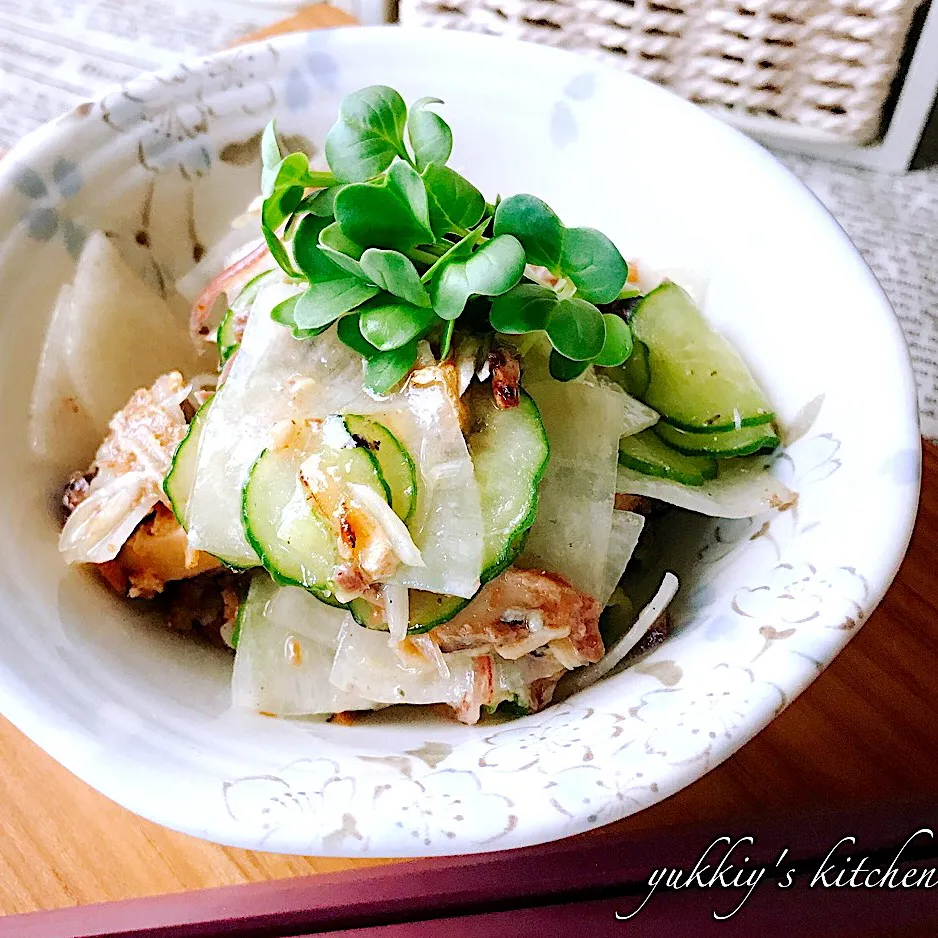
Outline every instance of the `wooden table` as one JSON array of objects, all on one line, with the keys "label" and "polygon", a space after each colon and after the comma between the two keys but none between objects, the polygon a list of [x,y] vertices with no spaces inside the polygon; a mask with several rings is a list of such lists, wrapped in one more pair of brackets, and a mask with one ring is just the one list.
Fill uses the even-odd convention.
[{"label": "wooden table", "polygon": [[[925,444],[922,502],[909,554],[884,602],[833,664],[787,711],[727,762],[679,794],[613,826],[623,839],[640,831],[690,823],[767,817],[786,809],[865,802],[885,804],[894,799],[938,792],[938,448]],[[68,773],[9,724],[0,719],[0,823],[0,912],[7,914],[313,874],[393,861],[280,856],[217,846],[163,829],[122,809]],[[286,29],[348,24],[348,16],[320,6],[287,23]]]}]

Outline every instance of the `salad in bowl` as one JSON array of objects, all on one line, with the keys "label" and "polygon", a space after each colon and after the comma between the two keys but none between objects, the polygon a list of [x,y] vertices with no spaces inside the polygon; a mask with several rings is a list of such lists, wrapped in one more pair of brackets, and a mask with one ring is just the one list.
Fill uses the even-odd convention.
[{"label": "salad in bowl", "polygon": [[[104,234],[92,234],[53,315],[33,397],[30,438],[35,452],[97,435],[95,459],[65,480],[60,553],[65,563],[91,565],[112,589],[132,600],[164,603],[170,623],[233,649],[232,703],[271,716],[339,719],[392,705],[441,706],[462,722],[535,712],[631,663],[666,637],[678,578],[667,572],[647,602],[630,593],[627,573],[640,559],[643,532],[673,507],[716,517],[745,518],[793,506],[797,496],[768,471],[780,440],[771,403],[735,349],[704,317],[689,290],[623,257],[609,237],[589,227],[568,227],[536,193],[484,193],[448,164],[454,139],[434,97],[407,104],[388,86],[369,86],[347,96],[324,143],[326,166],[315,168],[304,151],[287,152],[272,122],[263,133],[261,195],[177,287],[192,300],[188,335],[128,269]],[[62,337],[77,320],[88,352],[102,368],[119,344],[94,340],[107,326],[99,296],[110,289],[121,329],[143,333],[154,351],[143,372],[132,359],[93,380],[64,379]],[[56,407],[65,388],[70,407]]]}]

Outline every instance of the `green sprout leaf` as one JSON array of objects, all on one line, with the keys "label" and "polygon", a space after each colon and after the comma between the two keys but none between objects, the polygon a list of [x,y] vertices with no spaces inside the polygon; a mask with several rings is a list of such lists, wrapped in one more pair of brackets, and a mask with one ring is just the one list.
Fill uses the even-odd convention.
[{"label": "green sprout leaf", "polygon": [[443,361],[447,359],[449,355],[455,326],[455,320],[450,320],[446,322],[441,338],[440,353],[440,360]]},{"label": "green sprout leaf", "polygon": [[428,196],[431,226],[436,236],[441,238],[448,234],[462,235],[481,221],[486,208],[485,200],[481,192],[460,174],[440,163],[433,162],[423,169],[422,174]]},{"label": "green sprout leaf", "polygon": [[407,114],[406,104],[399,93],[389,87],[377,85],[364,88],[347,96],[340,106],[338,120],[326,136],[325,145],[326,158],[335,176],[342,182],[363,182],[385,171],[397,157],[407,158],[403,137]]},{"label": "green sprout leaf", "polygon": [[506,292],[518,282],[523,274],[525,265],[525,253],[520,243],[511,235],[502,235],[487,242],[465,260],[455,257],[442,265],[430,283],[430,293],[434,309],[441,318],[448,320],[456,319],[463,311],[470,295],[496,296]]},{"label": "green sprout leaf", "polygon": [[[588,362],[602,355],[620,365],[631,352],[631,331],[620,317],[610,314],[603,315],[593,304],[579,298],[561,298],[551,289],[538,284],[525,283],[496,298],[491,307],[489,319],[493,329],[506,334],[523,334],[542,330],[546,331],[556,352],[569,361]],[[557,369],[571,371],[564,363],[560,363]]]},{"label": "green sprout leaf", "polygon": [[373,392],[381,394],[389,392],[405,378],[410,372],[417,360],[417,340],[413,340],[405,345],[391,351],[381,352],[366,361],[365,384]]},{"label": "green sprout leaf", "polygon": [[364,248],[352,241],[344,235],[337,222],[333,222],[322,229],[319,235],[319,246],[322,252],[335,264],[363,280],[369,279],[362,269],[360,261]]},{"label": "green sprout leaf", "polygon": [[337,325],[337,333],[340,340],[347,346],[362,355],[368,361],[378,354],[378,350],[365,339],[361,332],[360,325],[360,315],[356,312],[341,318]]},{"label": "green sprout leaf", "polygon": [[363,305],[358,311],[360,318],[360,331],[365,340],[381,351],[387,351],[399,348],[414,339],[421,337],[438,318],[432,309],[417,306],[386,293],[381,293]]},{"label": "green sprout leaf", "polygon": [[429,296],[416,269],[410,259],[398,252],[369,248],[361,256],[360,262],[361,268],[370,281],[374,283],[382,289],[416,307],[429,308],[431,304]]},{"label": "green sprout leaf", "polygon": [[272,191],[291,186],[305,186],[310,174],[308,157],[305,153],[297,151],[289,154],[278,164],[273,182]]},{"label": "green sprout leaf", "polygon": [[606,327],[604,344],[594,363],[599,366],[612,367],[620,365],[628,359],[632,353],[633,343],[631,330],[627,323],[620,316],[613,314],[603,314]]},{"label": "green sprout leaf", "polygon": [[299,294],[296,294],[276,305],[271,311],[271,317],[273,321],[285,326],[295,327],[295,319],[294,314],[296,304],[299,298]]},{"label": "green sprout leaf", "polygon": [[577,296],[594,303],[610,303],[618,297],[628,275],[628,266],[618,250],[608,237],[595,229],[587,228],[570,228],[565,231],[559,272],[577,286]]},{"label": "green sprout leaf", "polygon": [[533,283],[524,283],[517,286],[494,300],[489,316],[491,325],[496,331],[506,334],[522,334],[545,329],[549,316],[559,301],[557,294],[549,288]]},{"label": "green sprout leaf", "polygon": [[261,185],[262,194],[266,197],[273,189],[278,167],[282,159],[282,154],[276,134],[276,120],[271,120],[264,129],[261,139],[262,174]]},{"label": "green sprout leaf", "polygon": [[334,207],[335,197],[341,189],[342,185],[334,185],[321,189],[306,196],[300,204],[297,210],[310,212],[319,216],[331,219],[334,215]]},{"label": "green sprout leaf", "polygon": [[523,244],[528,264],[546,267],[555,273],[560,263],[563,247],[564,227],[559,218],[546,203],[532,195],[520,194],[509,197],[499,203],[494,216],[494,235],[509,234],[517,238]]},{"label": "green sprout leaf", "polygon": [[593,305],[582,299],[559,299],[549,316],[545,328],[555,350],[567,358],[576,361],[588,361],[596,357],[602,350],[605,342],[606,326],[602,313]]},{"label": "green sprout leaf", "polygon": [[[422,97],[409,112],[400,94],[385,86],[371,86],[346,97],[324,146],[332,172],[313,172],[305,152],[284,153],[272,121],[262,133],[262,232],[276,262],[290,279],[308,281],[306,290],[277,305],[270,315],[300,338],[312,337],[337,322],[339,339],[366,359],[367,386],[383,394],[401,381],[417,361],[417,342],[428,334],[438,338],[441,357],[450,355],[458,319],[461,329],[517,335],[545,332],[551,342],[550,373],[559,380],[574,380],[592,364],[619,372],[628,368],[634,340],[624,311],[607,305],[630,293],[627,264],[608,237],[591,228],[567,228],[548,204],[528,193],[488,202],[469,180],[445,165],[453,149],[452,130],[433,108],[441,100]],[[547,268],[558,280],[556,287],[521,281],[527,264]]]},{"label": "green sprout leaf", "polygon": [[262,164],[264,168],[272,169],[278,165],[282,158],[282,152],[276,134],[276,120],[272,119],[265,127],[261,137],[261,144],[260,144]]},{"label": "green sprout leaf", "polygon": [[524,245],[528,263],[545,267],[557,276],[569,280],[576,288],[578,297],[593,303],[608,303],[615,300],[627,279],[628,267],[615,245],[602,233],[590,228],[566,228],[550,207],[533,195],[519,194],[502,201],[495,212],[494,232],[512,234]]},{"label": "green sprout leaf", "polygon": [[347,185],[338,193],[335,202],[336,219],[345,237],[362,246],[404,250],[423,244],[432,244],[435,239],[430,226],[427,193],[422,179],[408,163],[395,163],[386,175],[372,182]]},{"label": "green sprout leaf", "polygon": [[379,292],[377,287],[367,284],[355,277],[349,275],[333,264],[336,274],[335,279],[322,279],[310,285],[306,292],[302,294],[296,305],[294,312],[294,319],[298,328],[305,329],[316,329],[328,325],[344,314],[356,308]]},{"label": "green sprout leaf", "polygon": [[302,274],[295,267],[285,247],[274,232],[266,226],[262,224],[262,233],[272,256],[279,266],[288,277],[295,278],[302,278]]},{"label": "green sprout leaf", "polygon": [[552,350],[549,357],[549,371],[552,377],[560,381],[570,381],[579,377],[589,366],[589,362],[585,361],[574,361],[566,357],[554,350]]},{"label": "green sprout leaf", "polygon": [[[310,287],[298,303],[294,314],[297,327],[303,329],[319,329],[377,294],[380,290],[365,277],[356,261],[336,252],[326,252],[321,245],[321,239],[332,226],[327,220],[314,215],[306,215],[299,224],[294,241],[294,256],[298,265],[310,283]],[[350,271],[332,260],[340,257],[358,269]]]},{"label": "green sprout leaf", "polygon": [[446,121],[434,112],[426,109],[428,105],[445,103],[440,99],[431,97],[420,98],[412,107],[407,120],[407,133],[414,156],[416,168],[421,172],[431,163],[445,164],[451,154],[453,143],[452,131]]},{"label": "green sprout leaf", "polygon": [[264,202],[262,208],[262,224],[272,231],[277,231],[281,226],[298,208],[303,198],[304,190],[301,186],[291,186],[276,190]]},{"label": "green sprout leaf", "polygon": [[315,329],[301,329],[297,327],[295,320],[295,310],[301,294],[296,294],[276,305],[271,312],[271,318],[279,324],[290,327],[295,338],[303,340],[314,337],[329,327],[325,326]]},{"label": "green sprout leaf", "polygon": [[328,220],[307,213],[301,220],[296,229],[293,240],[293,253],[296,264],[308,280],[331,279],[335,276],[334,265],[330,259],[325,256],[319,245],[319,240],[322,230],[328,225]]},{"label": "green sprout leaf", "polygon": [[421,279],[424,284],[429,283],[442,269],[446,265],[454,260],[468,258],[474,249],[482,239],[484,231],[487,226],[487,222],[479,225],[454,244],[447,248],[443,254],[438,257],[423,275]]},{"label": "green sprout leaf", "polygon": [[269,168],[265,165],[262,171],[262,194],[266,199],[281,189],[296,186],[304,188],[318,188],[335,184],[336,180],[333,173],[310,171],[308,155],[300,151],[291,153],[274,166]]}]

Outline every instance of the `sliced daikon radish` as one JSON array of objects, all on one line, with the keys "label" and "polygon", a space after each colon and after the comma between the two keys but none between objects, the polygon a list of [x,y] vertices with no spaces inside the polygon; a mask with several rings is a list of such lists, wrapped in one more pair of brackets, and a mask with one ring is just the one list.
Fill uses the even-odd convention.
[{"label": "sliced daikon radish", "polygon": [[54,464],[73,468],[88,466],[102,435],[87,412],[73,381],[65,355],[65,339],[71,314],[72,287],[66,284],[60,292],[49,324],[40,358],[30,407],[28,432],[30,448],[37,457]]},{"label": "sliced daikon radish", "polygon": [[[471,693],[474,681],[473,656],[466,652],[455,652],[442,655],[446,668],[441,670],[436,659],[424,654],[420,646],[390,648],[387,633],[364,628],[348,620],[342,627],[330,679],[333,686],[366,698],[390,704],[423,704],[444,703],[457,708]],[[414,660],[407,661],[408,649]]]},{"label": "sliced daikon radish", "polygon": [[619,466],[616,487],[619,493],[644,496],[662,501],[707,516],[729,518],[755,517],[771,510],[784,510],[796,504],[798,496],[772,475],[770,468],[772,456],[754,456],[720,460],[717,478],[692,486],[667,479],[649,476],[623,466]]},{"label": "sliced daikon radish", "polygon": [[200,369],[184,325],[176,319],[163,299],[133,272],[104,234],[95,231],[89,236],[79,259],[72,288],[69,315],[63,324],[64,338],[63,352],[78,396],[101,437],[105,434],[110,417],[121,408],[135,389],[150,385],[161,374],[176,370],[188,375]]},{"label": "sliced daikon radish", "polygon": [[254,575],[245,603],[239,614],[236,655],[232,683],[233,706],[278,716],[294,716],[328,714],[348,710],[374,709],[374,704],[358,695],[339,690],[330,683],[329,676],[341,626],[348,617],[346,613],[321,603],[306,591],[295,587],[279,587],[263,572]]},{"label": "sliced daikon radish", "polygon": [[377,418],[391,431],[413,458],[417,473],[418,495],[415,513],[406,525],[420,553],[423,564],[403,565],[387,581],[427,592],[470,598],[479,589],[483,558],[482,514],[480,495],[466,441],[461,431],[457,414],[438,369],[431,367],[414,372],[409,383],[395,401],[404,407],[381,413]]},{"label": "sliced daikon radish", "polygon": [[518,563],[521,567],[538,568],[563,576],[574,586],[596,598],[602,594],[614,507],[618,446],[623,424],[622,391],[581,382],[544,381],[529,385],[526,389],[536,401],[550,445],[550,458],[540,489],[538,513]]},{"label": "sliced daikon radish", "polygon": [[645,521],[643,516],[633,512],[616,510],[613,515],[608,554],[601,595],[597,597],[603,606],[607,605],[615,589],[622,577],[638,543]]}]

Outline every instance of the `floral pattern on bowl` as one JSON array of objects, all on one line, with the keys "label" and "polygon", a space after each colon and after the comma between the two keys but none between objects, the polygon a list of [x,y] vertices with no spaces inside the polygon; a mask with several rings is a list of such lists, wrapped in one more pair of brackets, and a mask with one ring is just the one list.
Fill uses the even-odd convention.
[{"label": "floral pattern on bowl", "polygon": [[[116,801],[160,823],[223,843],[297,853],[381,856],[460,853],[507,848],[561,837],[619,819],[681,789],[734,752],[782,710],[828,665],[881,599],[905,550],[916,505],[920,454],[914,388],[901,335],[881,291],[847,239],[817,203],[759,147],[657,87],[555,50],[468,35],[358,28],[296,36],[229,52],[150,77],[80,107],[24,142],[0,166],[0,286],[8,302],[0,320],[0,419],[10,435],[9,466],[0,485],[1,710],[59,761]],[[683,534],[681,556],[662,558],[682,576],[677,633],[634,666],[532,717],[470,728],[389,711],[350,727],[269,719],[228,709],[229,658],[147,625],[88,578],[60,565],[47,495],[60,480],[26,453],[24,417],[42,333],[58,287],[70,279],[83,233],[104,228],[136,267],[166,291],[247,203],[257,189],[259,160],[252,156],[260,129],[276,111],[282,132],[321,142],[344,93],[375,82],[395,85],[409,98],[439,94],[458,133],[454,162],[488,192],[534,191],[564,215],[609,232],[628,256],[708,273],[707,314],[736,341],[774,401],[789,438],[772,469],[800,494],[796,507],[772,517],[698,523]],[[799,259],[798,302],[773,288],[783,256]]]}]

